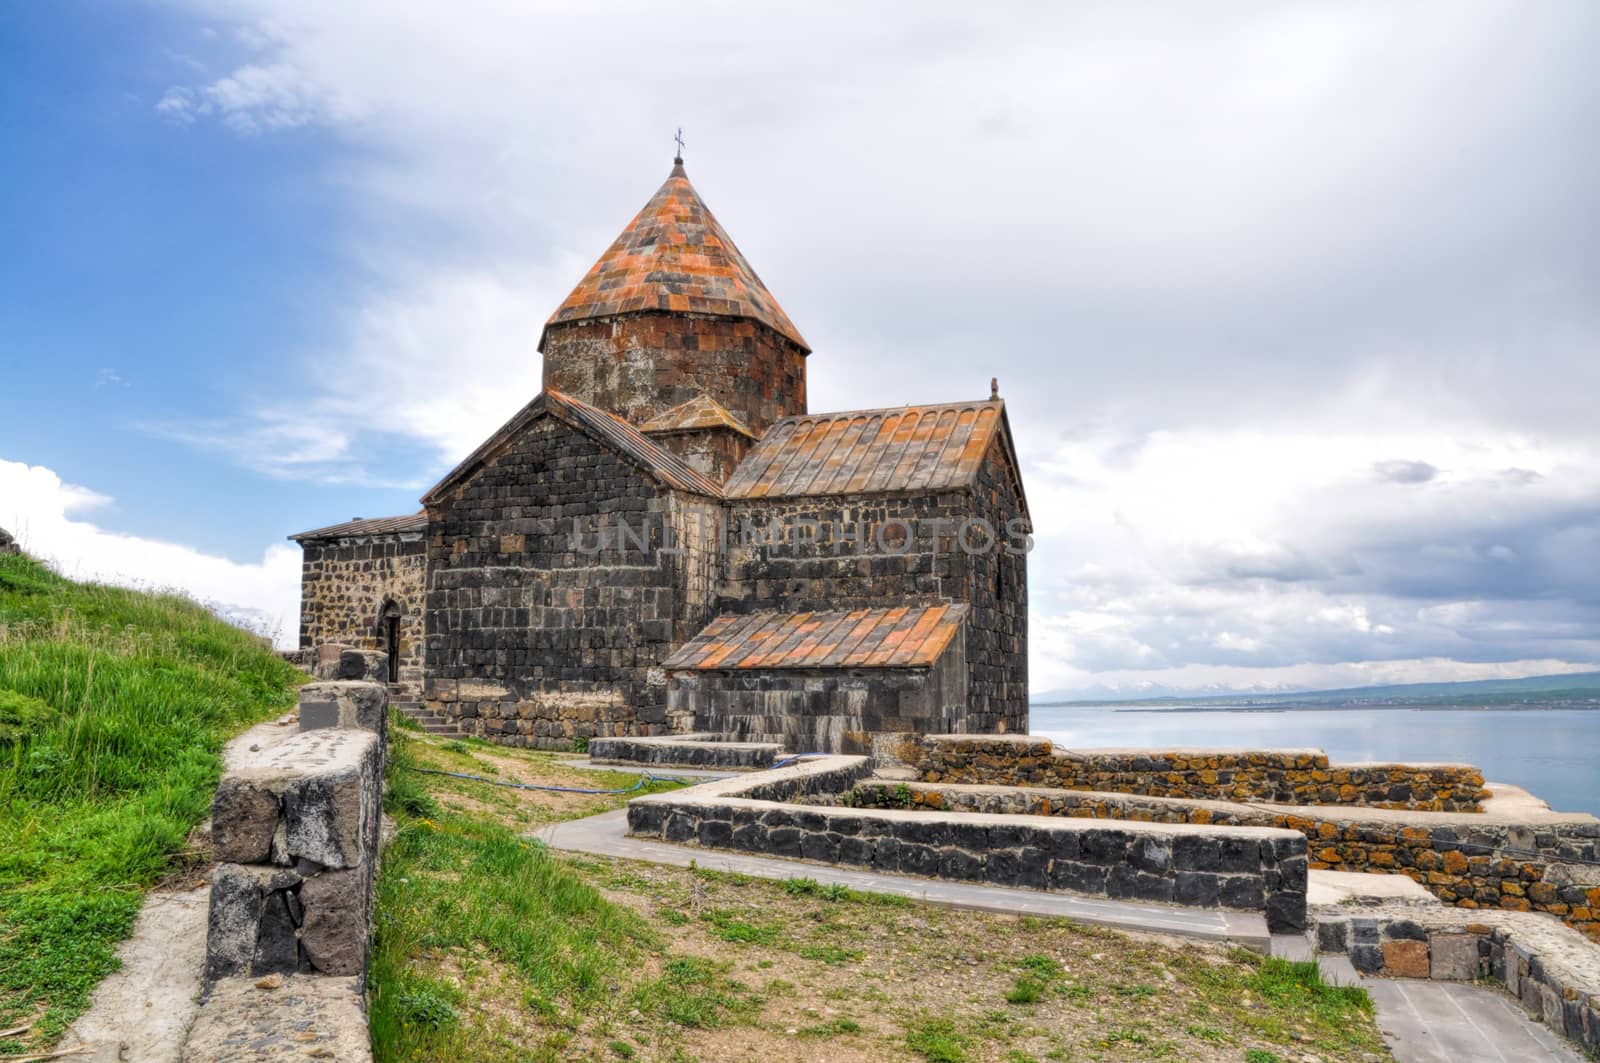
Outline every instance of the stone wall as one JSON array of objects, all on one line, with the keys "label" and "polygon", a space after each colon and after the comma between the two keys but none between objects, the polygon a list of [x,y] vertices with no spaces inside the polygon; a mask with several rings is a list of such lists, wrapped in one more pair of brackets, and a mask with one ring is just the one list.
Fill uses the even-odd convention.
[{"label": "stone wall", "polygon": [[713,733],[689,733],[663,737],[596,738],[590,741],[588,751],[591,761],[602,764],[611,763],[637,767],[641,765],[670,766],[705,769],[763,770],[771,767],[783,748],[777,744],[756,742],[730,742]]},{"label": "stone wall", "polygon": [[551,324],[543,340],[543,385],[619,415],[636,425],[705,393],[732,412],[758,436],[779,419],[806,412],[805,352],[797,345],[763,325],[745,319],[674,312],[638,314]]},{"label": "stone wall", "polygon": [[674,671],[669,678],[669,712],[675,717],[682,715],[696,732],[714,730],[737,741],[778,743],[792,752],[870,753],[873,735],[887,732],[934,733],[969,730],[967,708],[969,675],[965,658],[965,625],[934,666],[919,668],[827,669],[771,669],[711,671]]},{"label": "stone wall", "polygon": [[754,442],[752,438],[731,428],[713,426],[704,428],[671,430],[649,430],[645,433],[652,441],[682,458],[691,467],[704,474],[719,484],[725,484],[734,470],[746,455]]},{"label": "stone wall", "polygon": [[[465,730],[507,744],[556,748],[570,746],[575,737],[666,734],[666,675],[658,667],[672,646],[686,640],[708,622],[717,569],[717,502],[668,490],[635,466],[553,417],[536,421],[429,510],[426,699]],[[649,536],[643,545],[618,533],[622,525]]]},{"label": "stone wall", "polygon": [[1234,803],[1044,788],[866,781],[840,796],[818,799],[864,806],[1170,823],[1268,827],[1298,831],[1307,838],[1310,869],[1405,874],[1446,903],[1464,908],[1547,912],[1600,941],[1600,869],[1590,865],[1600,857],[1600,822],[1590,815],[1531,812],[1522,816]]},{"label": "stone wall", "polygon": [[[983,462],[975,490],[926,494],[733,500],[729,505],[725,576],[717,612],[747,613],[768,610],[793,612],[882,607],[886,604],[968,603],[971,607],[966,626],[967,706],[966,730],[973,733],[1026,733],[1028,725],[1027,682],[1027,559],[1019,524],[1012,549],[1005,528],[1025,512],[1009,461],[996,444]],[[974,518],[1000,533],[992,548],[968,554],[957,542],[958,530]],[[968,544],[976,549],[984,543],[976,528],[968,533]],[[835,527],[845,529],[842,538],[832,536]]]},{"label": "stone wall", "polygon": [[426,542],[421,531],[302,542],[302,599],[299,646],[306,651],[330,643],[375,652],[387,652],[384,608],[391,601],[400,608],[398,669],[399,681],[420,689],[423,677],[423,615],[426,575]]},{"label": "stone wall", "polygon": [[882,871],[1034,889],[1057,889],[1115,898],[1264,912],[1271,930],[1286,931],[1305,927],[1306,839],[1296,832],[1248,827],[1226,828],[1125,823],[1112,826],[1081,820],[981,814],[939,814],[893,810],[818,807],[791,803],[805,797],[843,791],[862,777],[867,758],[829,757],[795,767],[632,800],[627,808],[630,834],[675,842],[872,868]]},{"label": "stone wall", "polygon": [[1363,806],[1444,811],[1478,811],[1485,792],[1481,770],[1466,764],[1331,764],[1320,750],[1056,750],[1049,740],[1027,737],[933,736],[901,754],[923,781],[1029,786],[1215,800]]},{"label": "stone wall", "polygon": [[385,747],[386,692],[380,684],[338,682],[309,684],[301,692],[301,733],[256,754],[221,780],[213,802],[212,843],[218,865],[212,875],[205,976],[207,983],[238,976],[307,973],[362,977],[367,963],[373,882],[378,854]]}]

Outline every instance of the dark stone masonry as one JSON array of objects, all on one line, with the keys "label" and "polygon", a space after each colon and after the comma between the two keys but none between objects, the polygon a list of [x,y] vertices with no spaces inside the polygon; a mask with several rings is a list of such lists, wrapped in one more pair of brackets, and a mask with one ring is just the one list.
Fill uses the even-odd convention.
[{"label": "dark stone masonry", "polygon": [[[794,751],[865,750],[880,733],[1024,733],[1027,729],[1027,505],[1004,404],[992,382],[987,400],[820,414],[807,412],[809,346],[676,165],[665,183],[550,317],[542,336],[543,390],[423,497],[423,511],[406,517],[357,519],[293,536],[303,547],[301,659],[330,644],[385,656],[391,689],[473,734],[508,744],[566,749],[589,738],[649,737],[708,730],[733,741],[781,742]],[[729,618],[760,615],[785,631],[777,643],[728,645],[685,666],[673,656]],[[940,606],[961,606],[960,624],[942,633],[937,656],[893,652]],[[819,613],[834,613],[836,655],[808,653]],[[858,642],[883,647],[875,656],[852,652]]]},{"label": "dark stone masonry", "polygon": [[1482,772],[1474,766],[1455,764],[1371,764],[1333,765],[1320,750],[1056,750],[1049,740],[1024,736],[974,740],[955,735],[934,737],[903,749],[902,756],[924,781],[1043,787],[1203,799],[1362,806],[1439,811],[1478,811],[1485,793]]},{"label": "dark stone masonry", "polygon": [[667,841],[992,885],[1066,891],[1107,898],[1262,912],[1274,933],[1304,929],[1307,879],[1306,839],[1297,832],[1279,829],[1119,823],[968,813],[953,814],[794,803],[850,791],[871,769],[866,757],[831,757],[805,765],[633,800],[628,807],[629,834]]}]

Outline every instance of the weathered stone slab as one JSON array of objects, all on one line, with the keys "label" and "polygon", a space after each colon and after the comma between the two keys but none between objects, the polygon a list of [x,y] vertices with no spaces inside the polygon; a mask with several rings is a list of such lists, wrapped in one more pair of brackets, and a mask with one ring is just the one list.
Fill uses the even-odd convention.
[{"label": "weathered stone slab", "polygon": [[318,971],[332,975],[360,975],[366,968],[370,923],[368,873],[363,869],[326,872],[304,881],[298,899],[304,910],[304,920],[300,930],[300,940],[309,963]]},{"label": "weathered stone slab", "polygon": [[339,728],[305,731],[277,745],[250,756],[222,781],[214,807],[213,840],[219,851],[257,861],[271,800],[281,809],[268,840],[272,843],[269,860],[282,866],[309,860],[319,867],[340,868],[356,866],[375,845],[376,803],[381,793],[381,737],[372,731]]},{"label": "weathered stone slab", "polygon": [[[293,944],[293,927],[289,927],[289,942],[282,940],[283,926],[276,918],[282,894],[299,889],[302,880],[298,874],[287,869],[219,863],[213,872],[208,915],[206,981],[259,971],[295,970],[299,962]],[[263,923],[267,924],[263,942]]]},{"label": "weathered stone slab", "polygon": [[1428,943],[1430,966],[1428,977],[1438,980],[1450,980],[1471,981],[1479,977],[1481,970],[1478,936],[1466,933],[1451,933],[1437,932],[1430,935]]},{"label": "weathered stone slab", "polygon": [[306,975],[276,975],[265,977],[230,978],[214,985],[198,1011],[181,1058],[183,1063],[303,1063],[308,1060],[328,1060],[340,1063],[368,1063],[372,1058],[361,983],[359,978]]},{"label": "weathered stone slab", "polygon": [[281,812],[279,796],[270,789],[233,776],[224,776],[214,796],[212,814],[212,840],[214,856],[218,861],[244,864],[265,863],[269,860],[273,838],[278,829]]},{"label": "weathered stone slab", "polygon": [[383,733],[388,699],[386,689],[377,682],[318,682],[301,687],[299,698],[300,730],[307,731],[322,728],[354,728]]}]

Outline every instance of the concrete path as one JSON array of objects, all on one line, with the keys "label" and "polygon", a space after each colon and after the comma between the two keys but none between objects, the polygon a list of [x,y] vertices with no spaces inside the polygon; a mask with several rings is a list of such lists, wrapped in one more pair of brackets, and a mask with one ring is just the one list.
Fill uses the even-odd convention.
[{"label": "concrete path", "polygon": [[1232,942],[1265,953],[1270,941],[1262,915],[1098,899],[1074,895],[945,881],[920,877],[848,869],[843,867],[774,857],[758,856],[630,838],[626,834],[626,811],[619,810],[592,817],[550,825],[529,834],[556,849],[678,866],[690,866],[779,880],[804,876],[825,884],[840,884],[860,891],[899,895],[954,908],[1055,917],[1120,929]]},{"label": "concrete path", "polygon": [[94,991],[90,1007],[67,1031],[56,1051],[74,1054],[69,1058],[97,1063],[120,1063],[124,1061],[178,1061],[190,1023],[195,1015],[205,954],[209,885],[184,892],[154,892],[146,899],[130,936],[117,949],[122,967],[107,977]]},{"label": "concrete path", "polygon": [[1583,1063],[1583,1056],[1571,1044],[1540,1023],[1534,1023],[1509,995],[1495,988],[1468,983],[1401,979],[1361,978],[1360,983],[1372,995],[1379,1027],[1399,1063],[1461,1063],[1468,1060],[1501,1063]]},{"label": "concrete path", "polygon": [[[56,1052],[71,1053],[66,1059],[96,1063],[177,1063],[197,1010],[205,954],[210,886],[206,884],[186,891],[153,891],[147,895],[131,935],[117,949],[121,966],[96,987],[87,1010],[67,1029]],[[275,745],[299,732],[292,714],[248,729],[228,743],[224,750],[224,771],[234,767],[253,750]]]},{"label": "concrete path", "polygon": [[[1472,983],[1367,977],[1359,975],[1344,955],[1315,956],[1325,978],[1336,984],[1361,986],[1372,996],[1378,1026],[1397,1063],[1584,1063],[1584,1058],[1574,1046],[1542,1024],[1531,1020],[1517,1002],[1497,988]],[[1307,938],[1297,935],[1272,935],[1272,955],[1294,960],[1310,959],[1315,955]]]}]

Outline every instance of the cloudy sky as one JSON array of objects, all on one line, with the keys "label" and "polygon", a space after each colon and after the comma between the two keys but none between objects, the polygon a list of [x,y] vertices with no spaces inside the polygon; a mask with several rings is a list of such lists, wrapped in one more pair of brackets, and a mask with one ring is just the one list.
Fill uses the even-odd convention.
[{"label": "cloudy sky", "polygon": [[815,348],[808,367],[814,410],[983,396],[993,375],[1008,401],[1039,536],[1031,567],[1034,690],[1281,688],[1516,675],[1600,667],[1600,147],[1600,5],[1570,2],[901,4],[550,4],[240,0],[105,7],[85,1],[0,7],[0,237],[0,522],[73,573],[184,587],[292,640],[297,606],[295,531],[348,518],[412,511],[422,490],[538,390],[541,322],[665,176],[680,124],[691,178]]}]

